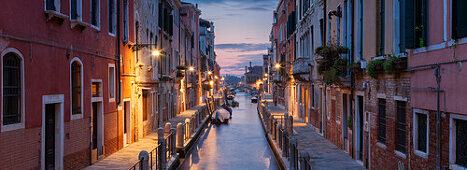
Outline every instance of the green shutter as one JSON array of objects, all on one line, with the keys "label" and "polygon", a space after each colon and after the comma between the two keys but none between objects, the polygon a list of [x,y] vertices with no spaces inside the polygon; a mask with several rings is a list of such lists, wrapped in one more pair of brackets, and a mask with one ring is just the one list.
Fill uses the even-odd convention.
[{"label": "green shutter", "polygon": [[415,28],[414,7],[414,0],[401,0],[400,8],[401,14],[400,16],[401,20],[401,43],[400,48],[402,52],[405,52],[406,47],[407,48],[414,48],[415,37],[414,36]]},{"label": "green shutter", "polygon": [[163,16],[163,12],[162,14],[163,10],[162,12],[163,8],[162,10],[163,6],[162,8],[162,3],[159,3],[158,14],[159,15],[158,18],[158,22],[159,28],[163,29],[162,28],[162,24],[163,20],[162,22],[163,18],[162,19]]},{"label": "green shutter", "polygon": [[467,1],[465,0],[453,0],[453,38],[460,38],[467,37]]}]

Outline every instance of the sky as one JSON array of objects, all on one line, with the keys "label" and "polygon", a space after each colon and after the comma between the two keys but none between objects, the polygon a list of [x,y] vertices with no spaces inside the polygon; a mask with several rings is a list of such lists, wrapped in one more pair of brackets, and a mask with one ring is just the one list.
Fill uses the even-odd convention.
[{"label": "sky", "polygon": [[202,11],[201,18],[214,22],[215,30],[215,49],[217,56],[217,61],[221,68],[221,74],[229,74],[241,76],[245,71],[244,67],[249,65],[249,61],[254,65],[262,65],[262,55],[267,54],[267,48],[271,46],[268,39],[271,28],[273,11],[277,5],[278,0],[185,0],[188,2],[197,3],[200,10]]}]

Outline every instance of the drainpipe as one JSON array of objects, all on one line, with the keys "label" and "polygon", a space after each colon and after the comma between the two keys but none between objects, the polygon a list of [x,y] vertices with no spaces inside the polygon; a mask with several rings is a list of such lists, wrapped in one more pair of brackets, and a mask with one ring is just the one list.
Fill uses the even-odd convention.
[{"label": "drainpipe", "polygon": [[[120,31],[121,31],[120,26],[120,1],[118,0],[116,6],[117,4],[116,15],[117,29],[116,48],[117,52],[116,55],[118,58],[116,61],[118,78],[115,80],[114,80],[117,85],[117,89],[118,89],[116,93],[118,98],[117,99],[117,103],[116,107],[119,108],[118,107],[121,103],[121,96],[122,94],[120,93],[121,89],[120,81],[121,79],[120,67],[121,57],[120,40],[121,36]],[[119,123],[117,123],[117,137],[119,133]],[[119,117],[118,112],[118,108],[117,110],[117,122]],[[117,140],[117,148],[119,145],[119,140]]]},{"label": "drainpipe", "polygon": [[437,162],[436,164],[437,170],[441,169],[441,154],[440,150],[441,148],[441,135],[440,122],[441,124],[440,115],[440,84],[441,80],[440,69],[440,65],[436,65],[435,68],[434,73],[436,77],[437,87],[436,92],[437,90],[437,122],[436,126],[437,136],[437,145],[436,149],[437,153],[436,158]]},{"label": "drainpipe", "polygon": [[[352,130],[352,136],[350,136],[350,140],[348,141],[352,141],[352,145],[353,147],[353,138],[354,134],[355,134],[353,130],[355,129],[353,127],[355,118],[354,110],[355,108],[353,102],[356,99],[354,98],[355,92],[355,78],[354,73],[351,72],[351,91],[349,103],[350,109],[350,114],[352,117],[352,126],[351,124]],[[351,0],[350,1],[351,9],[350,7],[351,13],[351,28],[350,32],[351,38],[351,49],[350,53],[351,53],[349,57],[350,57],[351,61],[353,61],[355,60],[354,55],[355,50],[354,39],[355,39],[354,34],[355,29],[354,28],[355,24],[355,20],[354,13],[355,15],[354,6],[354,2],[355,1]],[[352,158],[353,156],[353,148],[352,150]],[[350,148],[351,146],[349,146],[349,150]]]}]

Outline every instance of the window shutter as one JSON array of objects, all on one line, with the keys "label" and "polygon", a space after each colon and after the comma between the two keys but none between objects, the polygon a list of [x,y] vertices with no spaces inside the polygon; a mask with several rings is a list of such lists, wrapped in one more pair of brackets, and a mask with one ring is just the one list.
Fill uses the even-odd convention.
[{"label": "window shutter", "polygon": [[401,0],[401,28],[402,33],[401,34],[401,51],[405,51],[406,48],[414,48],[414,44],[415,40],[414,35],[415,30],[414,23],[415,23],[414,16],[414,1],[412,0]]},{"label": "window shutter", "polygon": [[467,37],[467,10],[465,10],[467,7],[467,1],[465,0],[453,0],[453,38],[460,38]]}]

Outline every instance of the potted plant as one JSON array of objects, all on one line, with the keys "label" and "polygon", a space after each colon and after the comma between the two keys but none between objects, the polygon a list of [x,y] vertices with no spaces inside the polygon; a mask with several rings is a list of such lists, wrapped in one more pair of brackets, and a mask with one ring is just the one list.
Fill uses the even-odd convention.
[{"label": "potted plant", "polygon": [[383,66],[384,60],[381,60],[377,59],[379,60],[374,60],[368,63],[367,69],[368,75],[372,77],[373,78],[377,79],[378,78],[378,74],[383,72]]},{"label": "potted plant", "polygon": [[348,52],[348,48],[347,47],[332,45],[330,46],[322,46],[317,48],[315,52],[317,55],[322,56],[322,58],[319,62],[318,67],[318,73],[322,75],[323,75],[323,80],[328,84],[340,84],[340,78],[338,77],[344,77],[347,73],[347,60],[343,59],[342,60],[341,54],[344,54]]}]

